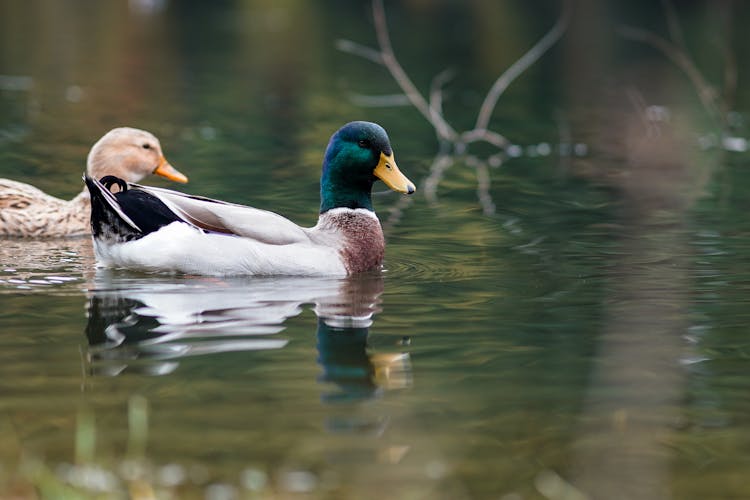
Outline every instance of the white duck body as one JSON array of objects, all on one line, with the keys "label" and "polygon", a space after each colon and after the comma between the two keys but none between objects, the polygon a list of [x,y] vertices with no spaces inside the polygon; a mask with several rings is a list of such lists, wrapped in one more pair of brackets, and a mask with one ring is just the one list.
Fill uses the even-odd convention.
[{"label": "white duck body", "polygon": [[[322,215],[317,225],[312,228],[300,228],[301,234],[295,241],[281,244],[271,243],[245,236],[206,232],[185,222],[174,222],[139,239],[112,245],[97,239],[94,246],[99,265],[147,271],[161,271],[208,275],[243,275],[344,276],[358,271],[357,262],[350,257],[351,249],[346,244],[350,239],[345,228],[339,227],[339,215],[360,225],[369,226],[374,234],[379,233],[382,242],[382,233],[378,219],[373,213],[362,209],[335,209]],[[278,228],[272,228],[271,233],[278,233]],[[350,213],[338,215],[338,211]]]},{"label": "white duck body", "polygon": [[[212,275],[256,275],[343,276],[381,268],[385,251],[385,241],[380,223],[372,208],[371,195],[372,184],[377,177],[394,190],[407,194],[415,192],[415,186],[397,169],[385,130],[373,123],[352,121],[333,135],[325,156],[321,181],[321,204],[318,222],[313,228],[303,228],[273,212],[167,190],[131,184],[112,176],[97,180],[87,176],[85,180],[91,196],[91,226],[99,265],[147,271],[160,271]],[[110,191],[116,184],[120,190]]]},{"label": "white duck body", "polygon": [[377,267],[383,259],[385,243],[380,223],[374,212],[366,209],[334,208],[320,215],[316,227],[303,228],[275,213],[251,207],[191,196],[165,189],[132,185],[128,189],[142,191],[156,197],[180,219],[140,238],[128,241],[118,241],[117,237],[94,238],[94,247],[99,265],[149,271],[161,271],[211,275],[280,275],[303,276],[344,276]]}]

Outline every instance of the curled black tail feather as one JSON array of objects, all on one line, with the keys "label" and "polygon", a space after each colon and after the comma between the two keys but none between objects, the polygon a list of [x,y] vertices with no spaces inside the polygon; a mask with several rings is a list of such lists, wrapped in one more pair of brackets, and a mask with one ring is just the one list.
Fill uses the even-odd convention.
[{"label": "curled black tail feather", "polygon": [[99,181],[107,190],[111,192],[112,185],[117,185],[121,193],[128,190],[128,184],[122,179],[112,175],[108,175],[103,177]]}]

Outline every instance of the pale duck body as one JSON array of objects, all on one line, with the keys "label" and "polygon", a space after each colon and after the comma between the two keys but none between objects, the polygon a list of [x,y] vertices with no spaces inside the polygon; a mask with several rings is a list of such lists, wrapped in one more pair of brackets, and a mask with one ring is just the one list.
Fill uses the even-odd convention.
[{"label": "pale duck body", "polygon": [[63,200],[47,194],[31,185],[7,179],[0,179],[0,236],[9,237],[34,238],[44,237],[51,238],[57,237],[78,236],[90,233],[89,224],[89,192],[82,192],[71,200]]},{"label": "pale duck body", "polygon": [[[0,236],[22,238],[48,238],[80,236],[90,234],[90,193],[85,189],[71,200],[64,200],[50,195],[31,185],[7,179],[0,179]],[[87,161],[87,173],[97,179],[106,175],[115,175],[131,182],[137,182],[152,173],[180,182],[186,182],[187,178],[171,166],[165,159],[158,139],[148,131],[127,127],[120,127],[111,130],[96,142],[89,153]]]}]

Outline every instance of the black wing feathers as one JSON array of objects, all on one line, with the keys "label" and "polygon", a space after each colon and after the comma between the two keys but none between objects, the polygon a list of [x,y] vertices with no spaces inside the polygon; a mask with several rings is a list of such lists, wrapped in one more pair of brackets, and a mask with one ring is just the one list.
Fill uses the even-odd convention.
[{"label": "black wing feathers", "polygon": [[141,230],[143,235],[153,232],[173,222],[182,220],[173,212],[160,200],[154,196],[146,192],[138,190],[128,190],[115,193],[115,197],[119,203],[122,209]]},{"label": "black wing feathers", "polygon": [[[128,184],[123,180],[113,176],[105,176],[98,182],[85,174],[84,179],[91,195],[91,226],[94,239],[120,242],[138,239],[173,222],[182,220],[161,201],[156,197],[146,192],[136,189],[129,189]],[[109,190],[114,184],[120,188],[118,193],[113,193]]]}]

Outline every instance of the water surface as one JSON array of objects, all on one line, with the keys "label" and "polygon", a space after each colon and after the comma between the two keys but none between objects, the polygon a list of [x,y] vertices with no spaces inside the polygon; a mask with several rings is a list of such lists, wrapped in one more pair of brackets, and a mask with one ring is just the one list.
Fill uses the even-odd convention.
[{"label": "water surface", "polygon": [[[277,211],[306,226],[316,221],[321,156],[331,132],[350,119],[371,119],[387,127],[401,168],[420,189],[408,203],[376,184],[375,204],[389,240],[384,271],[346,279],[230,278],[150,274],[96,268],[90,240],[1,241],[0,259],[0,495],[57,498],[72,491],[85,497],[279,498],[748,498],[747,291],[750,256],[746,210],[746,85],[737,86],[729,125],[718,124],[683,73],[653,48],[616,35],[623,23],[670,36],[660,5],[572,2],[579,8],[561,42],[506,91],[489,125],[516,145],[498,162],[480,162],[497,151],[473,146],[465,156],[440,158],[433,128],[410,106],[364,108],[368,94],[393,95],[398,89],[384,68],[335,49],[339,38],[375,44],[368,3],[111,2],[85,6],[73,2],[7,2],[0,6],[0,176],[31,183],[57,196],[72,197],[78,192],[87,149],[105,130],[121,124],[147,128],[159,136],[168,159],[192,180],[178,189]],[[457,129],[469,128],[491,82],[554,24],[560,6],[512,2],[386,2],[394,47],[420,90],[446,67],[455,71],[445,90],[445,113]],[[697,66],[711,82],[722,74],[702,34],[718,39],[749,16],[745,7],[694,2],[677,11]],[[747,45],[740,37],[729,44],[739,61]],[[749,78],[739,66],[738,82]]]}]

